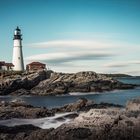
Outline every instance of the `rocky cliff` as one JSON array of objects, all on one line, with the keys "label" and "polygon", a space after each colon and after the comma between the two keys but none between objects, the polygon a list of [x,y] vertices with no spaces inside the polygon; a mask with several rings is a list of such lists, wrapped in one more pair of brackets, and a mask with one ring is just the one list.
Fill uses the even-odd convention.
[{"label": "rocky cliff", "polygon": [[123,89],[134,88],[134,85],[126,84],[124,84],[118,81],[104,75],[101,75],[94,72],[89,71],[85,72],[80,72],[71,74],[67,73],[58,73],[50,71],[40,71],[38,72],[21,76],[15,76],[11,78],[9,78],[1,79],[0,84],[0,95],[6,95],[10,94],[15,95],[24,95],[28,94],[35,95],[50,95],[65,94],[71,92],[99,92],[112,90],[117,89]]},{"label": "rocky cliff", "polygon": [[51,73],[51,74],[50,78],[42,81],[36,86],[33,89],[32,87],[31,93],[33,94],[46,95],[50,94],[52,95],[69,93],[70,92],[97,92],[108,91],[116,89],[123,89],[134,88],[134,86],[129,84],[124,84],[120,82],[109,77],[104,76],[91,71],[86,71],[88,72],[80,72],[72,74],[58,73]]},{"label": "rocky cliff", "polygon": [[11,77],[5,77],[4,79],[0,79],[0,95],[7,95],[12,93],[13,94],[30,94],[30,89],[31,89],[37,85],[38,85],[40,81],[44,80],[50,77],[51,71],[39,71],[39,72],[28,74],[19,75],[15,75]]}]

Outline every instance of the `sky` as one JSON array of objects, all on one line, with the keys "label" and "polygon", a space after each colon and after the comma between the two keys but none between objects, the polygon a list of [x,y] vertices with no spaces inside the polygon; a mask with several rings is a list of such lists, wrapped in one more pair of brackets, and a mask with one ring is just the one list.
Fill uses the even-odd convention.
[{"label": "sky", "polygon": [[23,35],[23,52],[25,65],[31,62],[36,61],[42,62],[47,64],[47,68],[59,72],[94,71],[100,73],[122,73],[134,75],[140,75],[140,0],[0,0],[0,61],[12,62],[13,44],[13,34],[16,26],[19,26]]}]

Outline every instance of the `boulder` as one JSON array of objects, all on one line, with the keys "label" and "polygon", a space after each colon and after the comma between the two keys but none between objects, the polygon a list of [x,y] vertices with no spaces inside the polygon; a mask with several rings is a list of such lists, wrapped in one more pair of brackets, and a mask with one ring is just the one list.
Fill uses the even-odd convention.
[{"label": "boulder", "polygon": [[107,109],[91,109],[87,112],[82,113],[76,118],[75,119],[74,123],[77,123],[78,125],[81,124],[81,127],[87,126],[88,127],[105,127],[105,125],[109,125],[111,126],[113,125],[115,120],[119,118],[120,113],[120,109],[116,108],[109,108]]},{"label": "boulder", "polygon": [[54,108],[52,109],[53,111],[58,113],[61,112],[72,112],[77,111],[88,105],[89,105],[89,101],[85,98],[80,98],[79,100],[73,103],[68,104],[63,106],[64,107]]},{"label": "boulder", "polygon": [[54,116],[54,112],[53,112],[50,110],[46,108],[42,107],[43,108],[39,107],[35,107],[24,102],[25,101],[19,100],[13,100],[15,101],[7,102],[0,102],[0,119],[2,120],[14,118],[27,118],[25,119],[29,118],[28,119],[32,118],[30,119],[35,118],[40,118],[50,116]]},{"label": "boulder", "polygon": [[18,90],[21,89],[30,90],[30,89],[39,84],[40,81],[44,80],[50,76],[50,72],[42,71],[40,71],[36,73],[30,73],[32,74],[25,75],[18,77],[16,76],[10,79],[4,79],[4,80],[0,82],[0,95],[6,95],[11,93],[15,95],[16,94],[28,94],[28,91],[22,91],[22,92]]},{"label": "boulder", "polygon": [[133,99],[127,102],[126,107],[127,110],[130,111],[140,111],[140,98],[136,98],[138,99]]}]

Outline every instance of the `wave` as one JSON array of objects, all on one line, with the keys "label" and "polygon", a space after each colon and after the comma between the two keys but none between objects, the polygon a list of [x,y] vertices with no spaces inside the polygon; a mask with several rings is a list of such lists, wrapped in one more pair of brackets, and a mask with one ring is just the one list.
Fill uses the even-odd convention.
[{"label": "wave", "polygon": [[112,93],[116,93],[120,91],[125,91],[123,90],[116,89],[111,91],[95,92],[72,92],[68,94],[74,96],[78,96],[81,95],[79,96],[84,95],[82,96],[87,95],[96,95],[101,94]]},{"label": "wave", "polygon": [[9,126],[23,125],[27,124],[31,124],[35,126],[39,127],[43,129],[56,128],[65,123],[67,123],[71,122],[72,119],[70,118],[68,118],[65,116],[73,114],[75,112],[68,112],[66,113],[56,114],[56,115],[52,117],[48,117],[36,119],[20,119],[14,118],[6,120],[0,120],[0,125]]}]

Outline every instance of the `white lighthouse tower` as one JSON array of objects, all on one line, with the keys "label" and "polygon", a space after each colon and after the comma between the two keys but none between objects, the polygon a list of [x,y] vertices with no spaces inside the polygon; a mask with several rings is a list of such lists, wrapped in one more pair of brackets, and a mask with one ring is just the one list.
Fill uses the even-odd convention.
[{"label": "white lighthouse tower", "polygon": [[18,28],[20,27],[17,27],[14,32],[14,39],[13,37],[14,42],[13,53],[13,58],[12,62],[14,65],[14,70],[17,71],[24,71],[24,63],[23,59],[22,46],[22,40],[21,35],[22,37],[21,30]]}]

